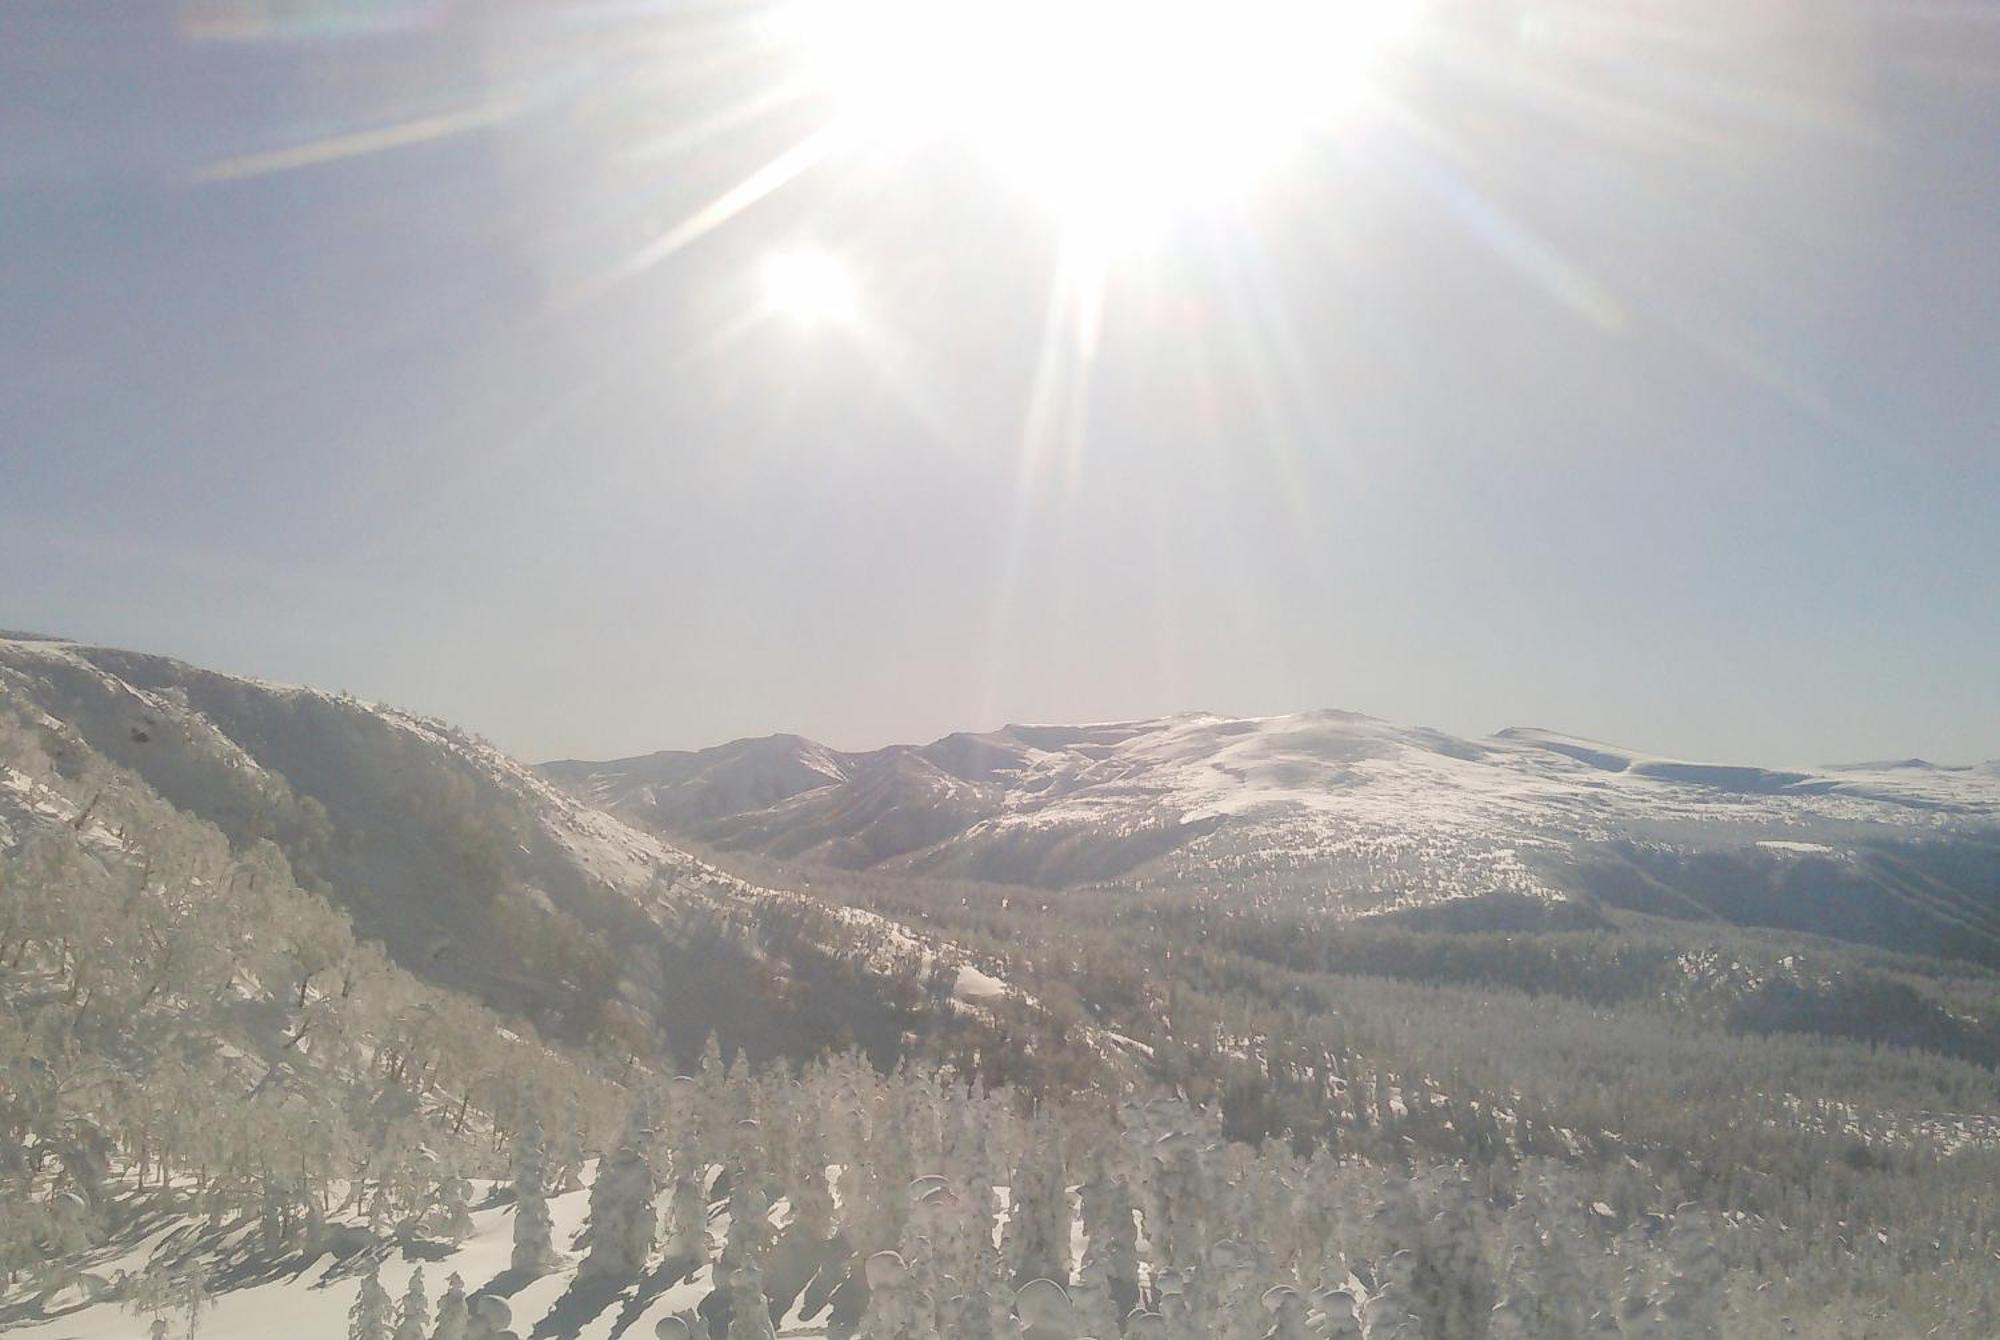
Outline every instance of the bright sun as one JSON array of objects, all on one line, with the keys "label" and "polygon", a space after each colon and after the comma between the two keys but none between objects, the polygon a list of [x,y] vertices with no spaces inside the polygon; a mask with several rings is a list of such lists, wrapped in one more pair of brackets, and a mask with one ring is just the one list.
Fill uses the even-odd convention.
[{"label": "bright sun", "polygon": [[847,268],[836,258],[816,248],[801,248],[772,255],[763,264],[762,282],[765,305],[769,311],[805,326],[850,322],[857,311],[855,290]]},{"label": "bright sun", "polygon": [[1073,227],[1118,232],[1147,228],[1177,214],[1228,202],[1284,164],[1307,136],[1336,122],[1361,97],[1382,57],[1410,38],[1420,19],[1421,0],[802,0],[790,19],[811,82],[831,96],[848,131],[867,141],[898,144],[952,136],[970,143]]}]

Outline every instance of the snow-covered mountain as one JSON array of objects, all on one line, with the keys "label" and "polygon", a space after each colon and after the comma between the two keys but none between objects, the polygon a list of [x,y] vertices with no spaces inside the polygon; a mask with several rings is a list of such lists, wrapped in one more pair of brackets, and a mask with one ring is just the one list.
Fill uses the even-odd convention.
[{"label": "snow-covered mountain", "polygon": [[[568,794],[486,742],[442,722],[348,696],[213,673],[165,658],[40,638],[0,638],[0,711],[35,736],[34,754],[70,776],[121,768],[178,811],[215,826],[239,849],[268,838],[302,886],[326,896],[407,970],[565,1038],[618,1039],[643,1051],[658,1042],[690,1058],[713,1028],[756,1055],[807,1052],[847,1034],[876,1049],[893,1049],[912,1022],[905,978],[957,965],[954,949],[865,912],[748,884]],[[46,785],[13,766],[0,770],[0,852],[15,847],[40,825],[89,829],[92,816],[68,812]]]},{"label": "snow-covered mountain", "polygon": [[[1602,911],[1585,897],[1992,957],[1993,771],[1897,764],[1793,774],[1688,765],[1534,731],[1469,742],[1344,714],[1018,729],[850,756],[789,737],[611,767],[554,768],[582,797],[446,724],[342,696],[218,675],[158,657],[0,635],[0,1324],[91,1340],[196,1324],[206,1336],[591,1336],[1116,1335],[1108,1271],[1127,1261],[1126,1301],[1191,1261],[1207,1316],[1180,1334],[1265,1333],[1269,1278],[1315,1281],[1319,1326],[1278,1288],[1279,1334],[1389,1334],[1405,1242],[1493,1243],[1489,1310],[1520,1334],[1583,1334],[1586,1316],[1658,1319],[1631,1280],[1696,1278],[1710,1303],[1735,1295],[1770,1325],[1694,1320],[1687,1334],[1767,1334],[1830,1291],[1803,1272],[1809,1249],[1864,1282],[1924,1274],[1925,1335],[1978,1312],[1994,1230],[1992,1156],[1995,975],[1970,966]],[[815,895],[757,886],[592,806],[595,801],[765,850],[907,874],[811,878]],[[943,883],[923,870],[1005,871],[1018,859],[1042,879],[1099,882],[1070,898]],[[1539,1331],[1508,1304],[1541,1289],[1568,1311]],[[1474,1224],[1468,1192],[1504,1185],[1507,1219]],[[919,1303],[959,1298],[976,1325],[922,1319]],[[1562,1272],[1498,1248],[1562,1242]],[[823,900],[828,885],[899,918]],[[1151,1079],[1186,1097],[1138,1102]],[[1639,1269],[1634,1252],[1684,1243]]]},{"label": "snow-covered mountain", "polygon": [[840,753],[791,735],[604,763],[549,763],[543,772],[633,822],[712,846],[850,869],[879,869],[1061,887],[1106,880],[1171,890],[1296,898],[1341,913],[1363,913],[1501,891],[1551,899],[1586,894],[1671,915],[1710,915],[1989,958],[2000,950],[2000,766],[1940,767],[1919,760],[1796,771],[1710,764],[1655,757],[1542,730],[1518,728],[1471,740],[1337,710],[1255,719],[1198,714],[1082,727],[1019,726],[864,753]]}]

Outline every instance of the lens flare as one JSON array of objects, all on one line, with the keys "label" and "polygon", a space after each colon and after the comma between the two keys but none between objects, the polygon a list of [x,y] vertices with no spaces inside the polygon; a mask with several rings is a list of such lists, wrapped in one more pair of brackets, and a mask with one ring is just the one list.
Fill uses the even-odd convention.
[{"label": "lens flare", "polygon": [[819,249],[806,247],[775,254],[765,260],[762,271],[762,289],[766,311],[807,327],[853,322],[858,310],[857,297],[850,273],[839,259]]}]

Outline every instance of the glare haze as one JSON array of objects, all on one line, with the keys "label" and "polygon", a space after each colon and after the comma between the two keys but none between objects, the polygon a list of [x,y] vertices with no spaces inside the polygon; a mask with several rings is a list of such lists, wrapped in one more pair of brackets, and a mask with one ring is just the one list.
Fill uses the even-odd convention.
[{"label": "glare haze", "polygon": [[1737,0],[1570,4],[1017,6],[779,5],[384,4],[127,6],[72,0],[0,12],[0,624],[159,651],[235,672],[346,689],[460,721],[527,758],[614,756],[790,729],[850,749],[1020,721],[1099,721],[1198,709],[1253,715],[1334,705],[1469,735],[1534,724],[1664,754],[1777,764],[1918,756],[1951,763],[2000,755],[2000,248],[2000,23],[1983,7]]}]

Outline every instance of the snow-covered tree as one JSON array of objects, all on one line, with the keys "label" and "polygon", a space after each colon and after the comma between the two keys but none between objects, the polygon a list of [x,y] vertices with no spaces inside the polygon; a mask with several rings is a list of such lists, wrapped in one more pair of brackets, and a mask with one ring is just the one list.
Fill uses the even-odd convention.
[{"label": "snow-covered tree", "polygon": [[362,1280],[349,1312],[348,1340],[394,1340],[394,1303],[382,1284],[378,1267]]},{"label": "snow-covered tree", "polygon": [[651,1127],[642,1102],[635,1110],[619,1150],[602,1162],[590,1192],[589,1213],[590,1250],[578,1272],[579,1279],[631,1279],[643,1271],[654,1247],[656,1233],[655,1186],[651,1167],[644,1150]]},{"label": "snow-covered tree", "polygon": [[678,1170],[674,1180],[668,1214],[669,1226],[666,1250],[667,1259],[690,1266],[706,1262],[709,1250],[707,1231],[707,1206],[703,1192],[701,1171],[697,1169]]},{"label": "snow-covered tree", "polygon": [[727,1340],[775,1340],[775,1332],[764,1290],[762,1270],[755,1255],[747,1255],[735,1262],[730,1272],[728,1291],[731,1309]]},{"label": "snow-covered tree", "polygon": [[1358,1301],[1348,1289],[1343,1287],[1326,1289],[1316,1294],[1314,1300],[1315,1306],[1320,1315],[1319,1332],[1326,1340],[1362,1340]]},{"label": "snow-covered tree", "polygon": [[580,1106],[572,1094],[568,1101],[566,1119],[559,1123],[549,1142],[548,1160],[551,1170],[550,1179],[554,1195],[568,1194],[583,1189],[581,1170],[584,1161],[580,1138],[583,1121]]},{"label": "snow-covered tree", "polygon": [[503,1299],[488,1294],[473,1296],[468,1305],[469,1319],[469,1340],[502,1340],[513,1333],[509,1329],[512,1319],[511,1309]]},{"label": "snow-covered tree", "polygon": [[186,1340],[196,1340],[202,1315],[211,1305],[208,1270],[197,1262],[187,1270],[183,1277],[182,1301],[186,1314]]},{"label": "snow-covered tree", "polygon": [[827,1177],[828,1161],[816,1114],[803,1123],[794,1147],[795,1168],[790,1193],[792,1216],[790,1226],[793,1233],[811,1242],[823,1241],[833,1233],[835,1209]]},{"label": "snow-covered tree", "polygon": [[435,1327],[430,1340],[468,1340],[470,1324],[465,1288],[461,1277],[455,1272],[448,1277],[447,1288],[437,1307]]},{"label": "snow-covered tree", "polygon": [[1037,1278],[1065,1282],[1070,1278],[1071,1222],[1060,1141],[1045,1133],[1026,1150],[1010,1186],[1010,1209],[1003,1235],[1003,1246],[1016,1280],[1024,1284]]},{"label": "snow-covered tree", "polygon": [[1198,1264],[1205,1250],[1208,1195],[1206,1172],[1197,1136],[1183,1128],[1165,1133],[1156,1141],[1153,1152],[1157,1165],[1152,1179],[1155,1201],[1147,1222],[1158,1227],[1153,1236],[1162,1264],[1180,1270]]},{"label": "snow-covered tree", "polygon": [[882,1251],[870,1255],[865,1264],[865,1278],[868,1288],[868,1300],[857,1334],[857,1340],[922,1340],[930,1331],[929,1320],[921,1315],[915,1296],[914,1284],[906,1263],[898,1252]]},{"label": "snow-covered tree", "polygon": [[427,1340],[431,1317],[422,1268],[413,1269],[398,1309],[394,1340]]},{"label": "snow-covered tree", "polygon": [[1270,1328],[1264,1333],[1264,1340],[1311,1340],[1311,1333],[1307,1324],[1307,1311],[1304,1301],[1295,1289],[1284,1285],[1273,1287],[1264,1294],[1261,1301],[1271,1320]]},{"label": "snow-covered tree", "polygon": [[470,1213],[471,1184],[465,1177],[454,1171],[446,1174],[439,1184],[436,1196],[436,1231],[452,1242],[462,1242],[472,1235],[474,1226]]},{"label": "snow-covered tree", "polygon": [[553,1222],[546,1200],[544,1135],[539,1122],[532,1122],[516,1138],[513,1150],[513,1188],[516,1201],[511,1269],[533,1276],[543,1274],[556,1267],[560,1259],[552,1242]]},{"label": "snow-covered tree", "polygon": [[1081,1191],[1086,1242],[1082,1269],[1100,1280],[1117,1318],[1129,1313],[1140,1303],[1140,1272],[1134,1198],[1126,1177],[1111,1171],[1101,1157],[1091,1177]]},{"label": "snow-covered tree", "polygon": [[1021,1323],[1021,1332],[1025,1340],[1079,1340],[1078,1322],[1066,1290],[1053,1280],[1042,1278],[1029,1281],[1016,1294],[1015,1307]]}]

